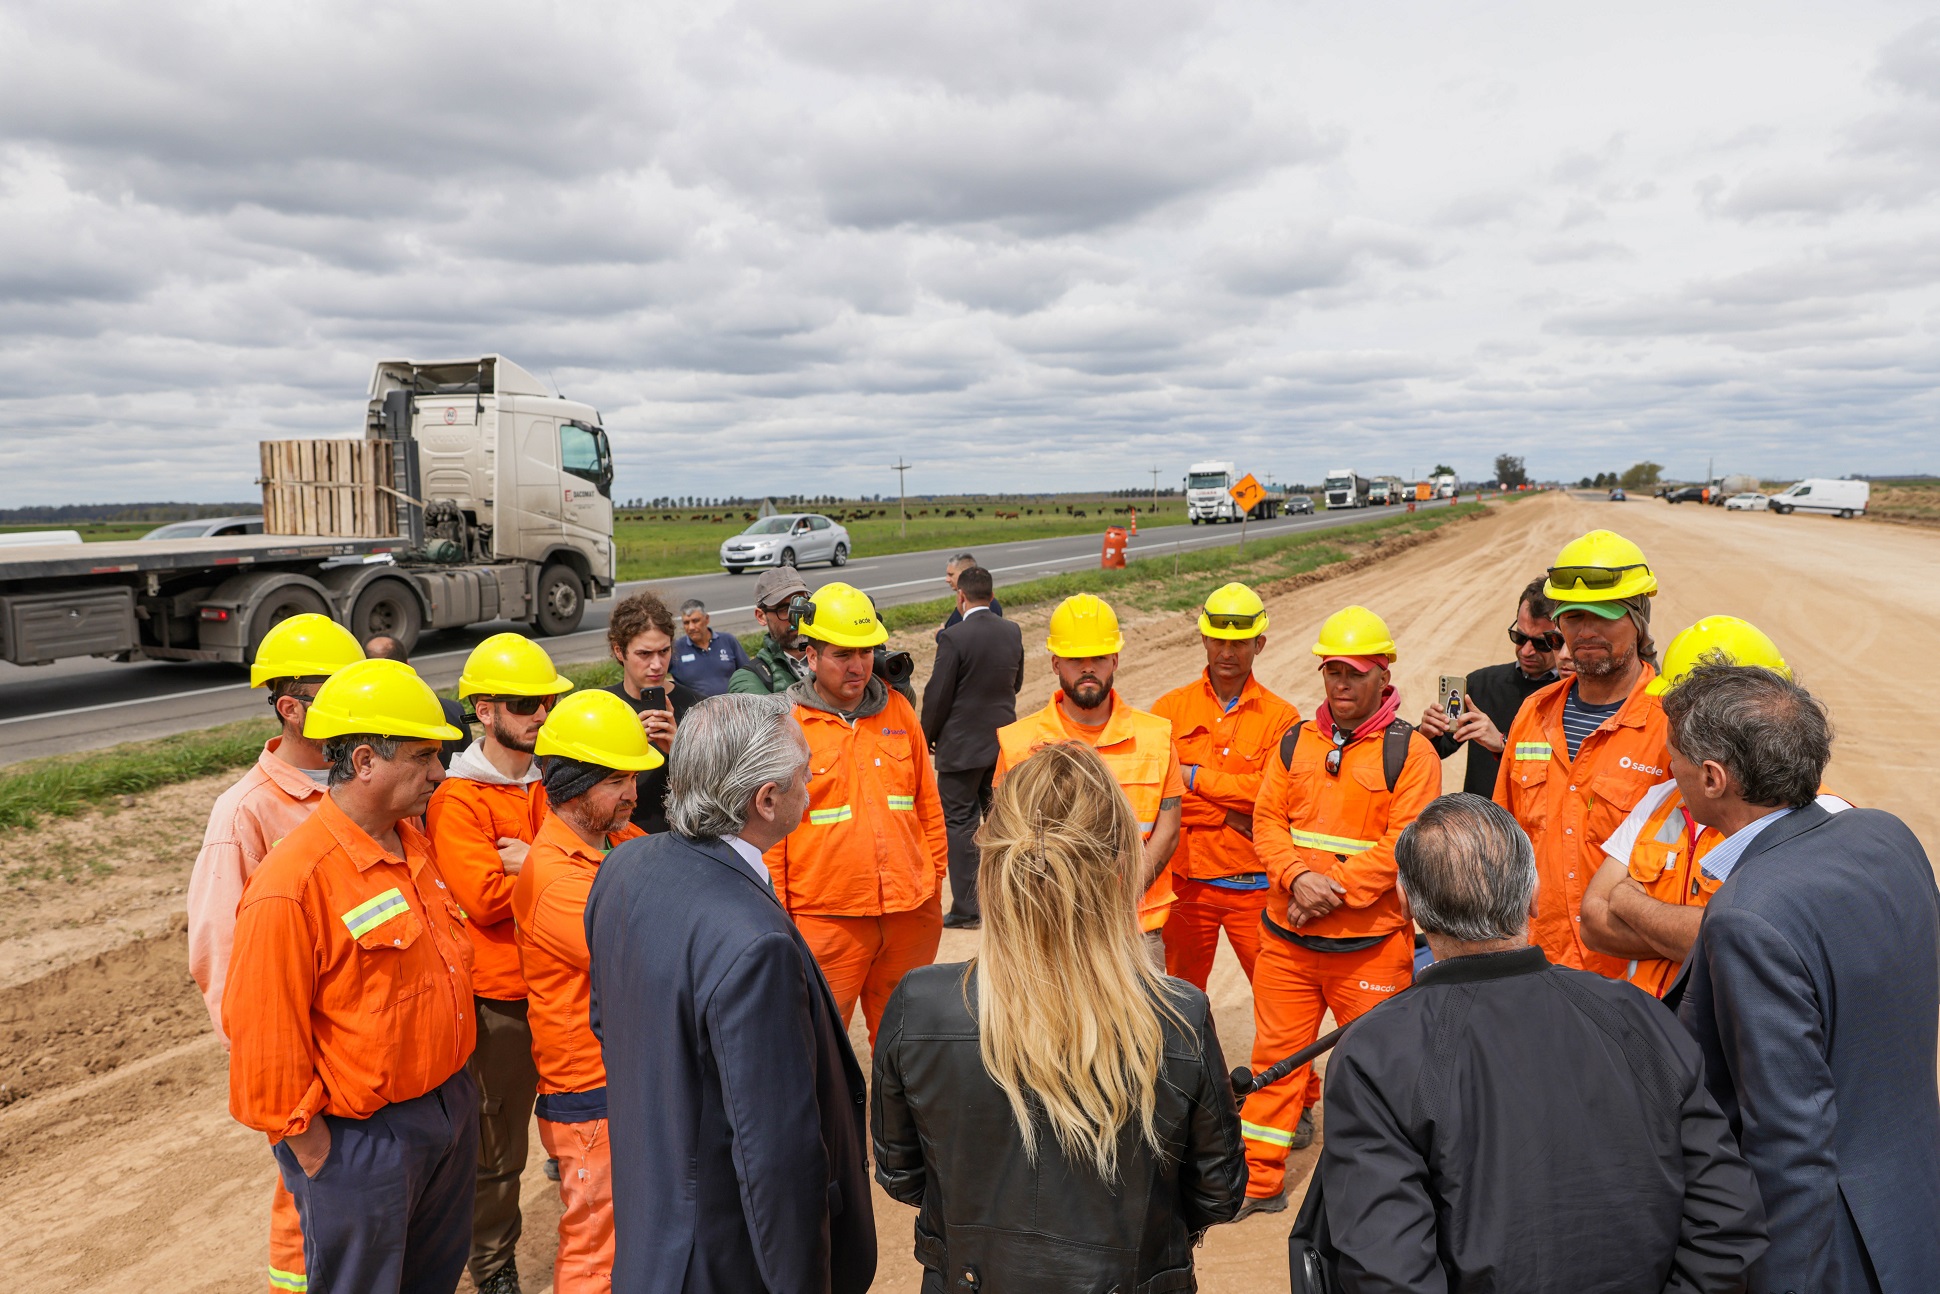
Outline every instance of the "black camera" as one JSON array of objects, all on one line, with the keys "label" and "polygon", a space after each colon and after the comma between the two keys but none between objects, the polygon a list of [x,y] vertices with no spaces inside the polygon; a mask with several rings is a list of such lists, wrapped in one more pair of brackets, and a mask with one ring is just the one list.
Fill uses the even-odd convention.
[{"label": "black camera", "polygon": [[912,655],[907,651],[888,652],[882,645],[874,648],[873,673],[889,686],[899,688],[908,684],[914,674],[914,663]]}]

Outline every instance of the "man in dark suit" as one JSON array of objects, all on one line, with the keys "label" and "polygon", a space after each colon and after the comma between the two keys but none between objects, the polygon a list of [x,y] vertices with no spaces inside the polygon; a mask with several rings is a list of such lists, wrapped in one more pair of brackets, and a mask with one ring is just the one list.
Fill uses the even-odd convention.
[{"label": "man in dark suit", "polygon": [[681,723],[670,751],[669,832],[622,844],[601,866],[587,905],[592,1027],[601,1040],[607,1076],[615,1226],[613,1289],[631,1294],[860,1293],[874,1278],[877,1249],[866,1157],[864,1080],[817,964],[770,888],[761,854],[797,828],[808,801],[808,748],[784,696],[727,695],[702,702]]},{"label": "man in dark suit", "polygon": [[1670,765],[1691,818],[1727,837],[1704,857],[1704,870],[1724,881],[1710,902],[1683,974],[1666,995],[1704,1054],[1706,1076],[1756,1175],[1769,1221],[1770,1249],[1752,1271],[1753,1292],[1925,1294],[1940,1289],[1940,1100],[1934,1076],[1940,1021],[1940,894],[1922,845],[1889,813],[1862,809],[1833,814],[1814,802],[1831,749],[1831,730],[1821,704],[1791,680],[1754,666],[1700,665],[1663,699],[1670,730]]},{"label": "man in dark suit", "polygon": [[976,884],[979,857],[973,837],[990,803],[998,753],[997,730],[1016,721],[1016,698],[1024,679],[1024,657],[1021,629],[993,611],[993,580],[987,569],[972,565],[955,574],[959,620],[940,631],[934,668],[924,694],[921,716],[924,733],[932,748],[947,832],[952,905],[943,922],[948,928],[976,928],[981,924]]}]

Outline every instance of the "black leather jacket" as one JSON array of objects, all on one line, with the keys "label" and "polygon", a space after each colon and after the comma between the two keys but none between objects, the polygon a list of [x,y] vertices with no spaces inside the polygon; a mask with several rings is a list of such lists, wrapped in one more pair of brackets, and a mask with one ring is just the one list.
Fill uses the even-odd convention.
[{"label": "black leather jacket", "polygon": [[1035,1165],[1024,1151],[1011,1108],[981,1062],[977,1026],[965,999],[976,991],[962,964],[923,967],[906,974],[887,1005],[874,1054],[872,1125],[877,1180],[892,1197],[921,1209],[916,1225],[916,1255],[926,1268],[923,1289],[1074,1294],[1160,1294],[1197,1289],[1191,1251],[1206,1227],[1232,1219],[1244,1201],[1246,1171],[1238,1115],[1205,994],[1182,981],[1168,981],[1190,1033],[1164,1017],[1165,1049],[1155,1115],[1165,1156],[1155,1156],[1134,1127],[1121,1134],[1118,1182],[1104,1183],[1088,1163],[1067,1160],[1047,1127],[1040,1135]]}]

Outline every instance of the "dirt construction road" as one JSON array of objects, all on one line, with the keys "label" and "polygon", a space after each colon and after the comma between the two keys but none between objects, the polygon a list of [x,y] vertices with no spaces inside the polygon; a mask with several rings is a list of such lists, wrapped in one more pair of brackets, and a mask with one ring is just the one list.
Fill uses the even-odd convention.
[{"label": "dirt construction road", "polygon": [[[228,1120],[224,1063],[187,974],[178,916],[183,885],[205,813],[226,778],[161,790],[114,811],[11,836],[0,848],[0,1242],[11,1290],[72,1292],[137,1288],[159,1294],[262,1289],[271,1162],[261,1139]],[[1704,613],[1738,613],[1771,633],[1805,681],[1829,702],[1841,737],[1828,784],[1854,801],[1900,813],[1932,850],[1940,841],[1940,810],[1926,792],[1937,767],[1921,717],[1940,711],[1940,676],[1924,664],[1940,657],[1940,532],[1861,522],[1584,501],[1558,495],[1513,503],[1380,563],[1268,597],[1273,627],[1261,679],[1310,713],[1318,696],[1309,644],[1323,616],[1356,601],[1385,615],[1402,650],[1396,673],[1410,717],[1429,701],[1435,677],[1507,658],[1514,593],[1571,537],[1597,525],[1618,529],[1642,545],[1663,581],[1654,616],[1660,642]],[[1284,1288],[1287,1214],[1214,1229],[1200,1253],[1201,1288],[1214,1292]],[[1196,631],[1185,615],[1132,619],[1118,686],[1137,705],[1191,678],[1202,664]],[[556,1206],[536,1162],[527,1177],[527,1228],[520,1259],[528,1290],[548,1285]],[[909,1210],[877,1196],[881,1291],[916,1291]],[[1228,1056],[1242,1062],[1252,1042],[1250,1002],[1237,966],[1225,955],[1211,987]],[[1033,658],[1022,706],[1040,706],[1054,687],[1042,653],[1045,615],[1022,615]],[[942,957],[958,960],[974,948],[974,934],[947,933]],[[1315,1152],[1296,1155],[1295,1193]],[[1446,766],[1451,789],[1460,783],[1460,755]]]}]

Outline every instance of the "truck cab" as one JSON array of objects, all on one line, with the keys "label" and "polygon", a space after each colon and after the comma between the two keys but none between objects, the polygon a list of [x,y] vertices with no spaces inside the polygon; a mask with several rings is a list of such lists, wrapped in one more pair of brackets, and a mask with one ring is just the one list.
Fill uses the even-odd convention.
[{"label": "truck cab", "polygon": [[1193,464],[1189,470],[1186,483],[1186,495],[1189,521],[1194,524],[1236,521],[1240,519],[1239,509],[1228,491],[1237,479],[1233,462],[1212,461]]}]

